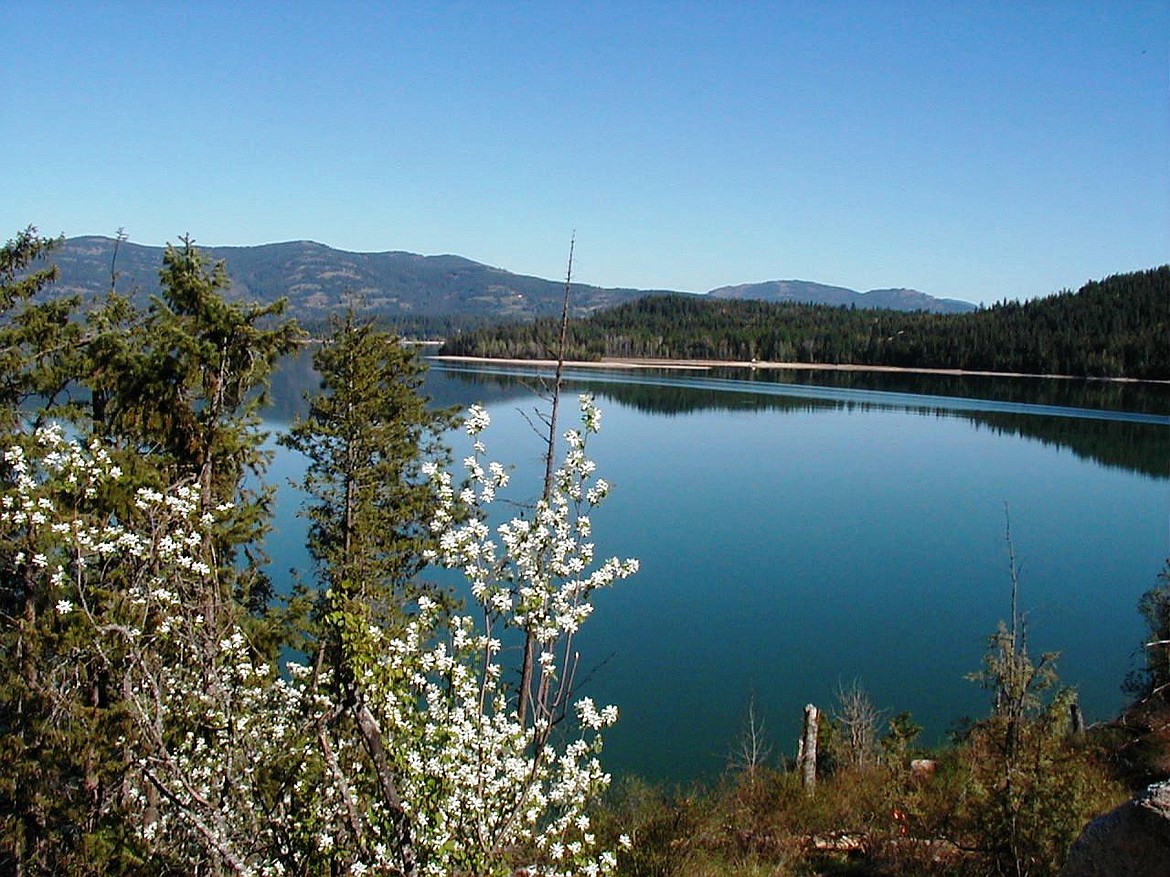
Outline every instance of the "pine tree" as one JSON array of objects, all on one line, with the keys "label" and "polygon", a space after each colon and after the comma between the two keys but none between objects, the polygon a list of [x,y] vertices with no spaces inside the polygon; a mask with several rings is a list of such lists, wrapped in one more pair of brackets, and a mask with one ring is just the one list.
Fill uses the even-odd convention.
[{"label": "pine tree", "polygon": [[32,269],[46,258],[58,241],[40,236],[35,227],[29,226],[0,248],[0,424],[6,429],[16,428],[21,406],[38,396],[45,407],[54,404],[73,375],[79,327],[72,319],[80,303],[76,296],[44,297],[57,275],[56,265]]},{"label": "pine tree", "polygon": [[266,580],[259,572],[257,545],[268,525],[270,492],[245,486],[248,474],[260,475],[267,463],[259,414],[272,370],[280,358],[296,350],[303,334],[293,320],[282,319],[284,300],[263,306],[231,302],[224,296],[230,286],[223,261],[210,265],[188,236],[179,247],[168,246],[160,274],[162,294],[154,298],[145,318],[134,323],[117,343],[110,341],[109,373],[104,377],[102,421],[95,423],[107,439],[135,452],[137,467],[153,471],[160,487],[188,481],[198,485],[205,513],[231,504],[231,509],[206,547],[209,558],[224,574],[224,581],[234,584],[234,598],[252,610],[263,611],[271,594]]},{"label": "pine tree", "polygon": [[[32,269],[50,253],[56,241],[40,237],[31,225],[0,249],[0,475],[5,522],[0,537],[0,766],[0,873],[115,873],[130,847],[118,819],[120,776],[126,767],[114,742],[126,733],[122,715],[111,707],[110,675],[58,613],[43,583],[50,546],[43,534],[47,527],[43,508],[22,508],[9,487],[30,477],[22,468],[24,451],[34,447],[33,428],[50,419],[69,419],[82,410],[68,398],[85,370],[85,340],[78,296],[52,296],[56,266]],[[100,512],[100,500],[65,491],[54,499],[76,513]]]},{"label": "pine tree", "polygon": [[[245,475],[261,471],[266,461],[257,413],[267,378],[277,359],[295,348],[300,334],[292,321],[279,321],[282,305],[250,307],[226,301],[227,280],[223,264],[209,267],[189,239],[167,251],[161,275],[163,292],[143,314],[115,294],[83,316],[78,298],[46,295],[54,270],[27,271],[51,246],[30,228],[4,248],[0,261],[0,352],[4,368],[0,392],[5,456],[0,467],[8,510],[28,484],[19,467],[23,452],[37,443],[30,428],[50,418],[65,421],[69,432],[92,439],[130,477],[87,494],[69,487],[51,501],[63,514],[96,523],[144,524],[132,497],[135,486],[151,486],[168,492],[197,485],[203,513],[217,512],[200,540],[199,553],[212,569],[201,592],[190,597],[200,613],[204,661],[213,659],[220,632],[246,626],[252,649],[274,652],[278,633],[256,619],[267,611],[268,588],[258,569],[255,544],[268,523],[267,494],[245,488]],[[125,724],[132,690],[122,687],[129,661],[86,638],[45,587],[47,559],[60,552],[39,508],[6,520],[0,544],[0,815],[0,870],[33,873],[142,873],[141,847],[126,833],[124,779],[136,742]],[[140,568],[106,561],[98,571],[100,602],[86,606],[86,615],[102,619],[122,606]]]},{"label": "pine tree", "polygon": [[409,594],[410,582],[424,564],[422,553],[430,537],[425,525],[434,510],[434,491],[420,475],[424,459],[436,459],[439,434],[453,423],[451,412],[433,411],[420,393],[425,367],[415,352],[370,321],[359,321],[351,308],[344,318],[333,320],[331,335],[314,354],[314,365],[321,378],[321,391],[311,398],[307,417],[298,420],[280,442],[310,458],[302,488],[312,501],[304,513],[311,521],[308,546],[320,569],[322,581],[339,598],[356,601],[378,616],[392,617]]}]

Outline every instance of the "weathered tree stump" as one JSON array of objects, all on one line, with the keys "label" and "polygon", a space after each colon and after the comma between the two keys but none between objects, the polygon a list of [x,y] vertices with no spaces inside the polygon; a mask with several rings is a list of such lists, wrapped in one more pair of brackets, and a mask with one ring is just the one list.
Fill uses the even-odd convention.
[{"label": "weathered tree stump", "polygon": [[818,724],[819,716],[817,708],[812,704],[807,704],[804,710],[804,722],[799,755],[799,766],[801,773],[803,788],[808,795],[815,793],[816,777],[817,745]]}]

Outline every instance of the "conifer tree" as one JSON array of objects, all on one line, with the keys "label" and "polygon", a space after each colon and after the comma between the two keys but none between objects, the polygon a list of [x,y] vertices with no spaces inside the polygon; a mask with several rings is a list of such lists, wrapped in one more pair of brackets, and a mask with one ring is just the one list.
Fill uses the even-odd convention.
[{"label": "conifer tree", "polygon": [[35,227],[29,226],[0,248],[0,423],[6,430],[16,427],[19,407],[38,395],[45,405],[53,405],[73,375],[79,327],[71,319],[80,304],[76,296],[44,297],[44,293],[57,277],[56,266],[35,267],[46,258],[58,241],[40,236]]},{"label": "conifer tree", "polygon": [[211,264],[186,236],[179,247],[168,246],[160,274],[162,294],[154,298],[145,317],[135,323],[117,343],[111,341],[101,423],[105,438],[135,452],[138,466],[153,470],[159,488],[188,481],[198,485],[204,513],[232,506],[205,547],[209,560],[224,572],[224,581],[234,583],[235,598],[252,610],[263,610],[271,596],[267,582],[259,572],[257,545],[268,525],[270,492],[245,486],[248,474],[259,475],[267,464],[258,412],[264,401],[269,377],[279,358],[295,350],[303,334],[293,320],[281,319],[285,304],[283,299],[265,306],[236,303],[225,298],[230,285],[223,261]]},{"label": "conifer tree", "polygon": [[453,413],[431,410],[420,391],[426,367],[415,352],[369,320],[359,320],[351,308],[344,317],[332,320],[331,333],[314,355],[313,364],[321,379],[320,392],[311,398],[307,416],[297,421],[280,442],[310,458],[302,488],[312,500],[304,512],[311,522],[308,546],[332,599],[350,601],[384,621],[396,615],[409,593],[411,580],[424,565],[423,554],[429,539],[426,526],[435,509],[434,489],[421,476],[421,464],[440,455],[438,435],[453,424]]},{"label": "conifer tree", "polygon": [[[127,852],[124,829],[117,817],[120,778],[125,766],[114,741],[126,734],[122,716],[112,705],[110,669],[95,665],[73,626],[63,623],[44,584],[47,544],[37,531],[47,529],[44,508],[25,507],[6,494],[3,505],[6,524],[0,537],[0,766],[0,873],[116,873]],[[82,410],[69,397],[85,371],[85,337],[78,296],[51,296],[56,266],[36,268],[57,242],[41,237],[31,225],[0,249],[0,432],[6,452],[0,462],[0,484],[23,482],[20,450],[34,446],[33,430],[49,418],[68,419]],[[69,511],[100,508],[101,498],[72,495],[66,488],[57,499]]]},{"label": "conifer tree", "polygon": [[[255,562],[257,540],[268,524],[267,494],[260,490],[245,491],[245,475],[264,468],[257,411],[269,373],[279,357],[295,348],[300,333],[292,321],[279,321],[282,306],[250,307],[226,301],[227,279],[223,263],[210,267],[188,238],[167,252],[161,275],[163,290],[148,312],[140,313],[112,289],[108,300],[85,313],[78,298],[44,295],[55,270],[28,271],[52,245],[30,228],[6,245],[0,255],[0,394],[5,448],[34,450],[34,428],[48,419],[63,420],[129,476],[80,497],[66,491],[52,500],[65,514],[127,526],[144,523],[131,491],[141,485],[168,491],[198,486],[201,518],[213,512],[216,523],[201,534],[198,554],[215,572],[195,599],[206,631],[204,661],[213,659],[219,632],[246,627],[252,648],[272,651],[277,635],[248,616],[267,609],[268,590]],[[141,849],[127,835],[123,818],[125,773],[136,742],[126,728],[125,661],[94,646],[61,612],[45,583],[45,564],[52,551],[42,510],[5,505],[14,515],[0,542],[0,730],[0,871],[70,873],[142,871]],[[88,608],[97,618],[123,603],[137,573],[134,566],[105,563],[100,570],[101,602]],[[0,461],[0,477],[19,488],[26,486],[18,455]]]}]

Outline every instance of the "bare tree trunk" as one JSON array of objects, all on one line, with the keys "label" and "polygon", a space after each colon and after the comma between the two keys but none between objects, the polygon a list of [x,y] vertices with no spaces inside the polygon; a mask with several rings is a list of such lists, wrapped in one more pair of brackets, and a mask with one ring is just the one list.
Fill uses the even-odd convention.
[{"label": "bare tree trunk", "polygon": [[807,794],[811,795],[815,793],[816,777],[817,741],[819,714],[814,704],[807,704],[804,710],[804,721],[800,752],[800,768],[803,788]]},{"label": "bare tree trunk", "polygon": [[382,733],[376,719],[365,704],[359,704],[356,709],[357,722],[364,742],[373,762],[383,796],[383,802],[389,812],[398,836],[396,840],[401,861],[403,877],[417,877],[418,865],[415,855],[408,817],[403,806],[382,741]]},{"label": "bare tree trunk", "polygon": [[552,402],[549,422],[548,445],[545,460],[546,464],[543,497],[546,501],[551,496],[555,466],[555,451],[559,402],[563,381],[563,375],[567,337],[567,325],[569,310],[572,265],[575,236],[571,241],[565,287],[557,352],[557,363],[554,381]]},{"label": "bare tree trunk", "polygon": [[756,714],[754,693],[749,700],[748,711],[739,742],[731,754],[730,766],[744,774],[749,784],[754,784],[758,774],[770,755],[771,747],[767,742],[764,721]]},{"label": "bare tree trunk", "polygon": [[[575,235],[571,239],[563,302],[557,357],[546,443],[545,472],[542,500],[548,502],[552,493],[555,469],[557,429],[560,395],[562,389],[571,283],[572,265]],[[526,722],[530,707],[535,647],[534,637],[530,632],[525,639],[522,662],[517,714],[522,725]]]}]

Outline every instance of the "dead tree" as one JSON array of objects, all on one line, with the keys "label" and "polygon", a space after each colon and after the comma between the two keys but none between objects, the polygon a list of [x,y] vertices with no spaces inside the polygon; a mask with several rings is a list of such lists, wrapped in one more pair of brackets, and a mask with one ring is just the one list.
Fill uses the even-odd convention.
[{"label": "dead tree", "polygon": [[803,730],[798,757],[798,764],[805,792],[810,795],[814,794],[816,781],[817,742],[819,719],[818,709],[812,704],[808,704],[804,709],[804,719]]}]

